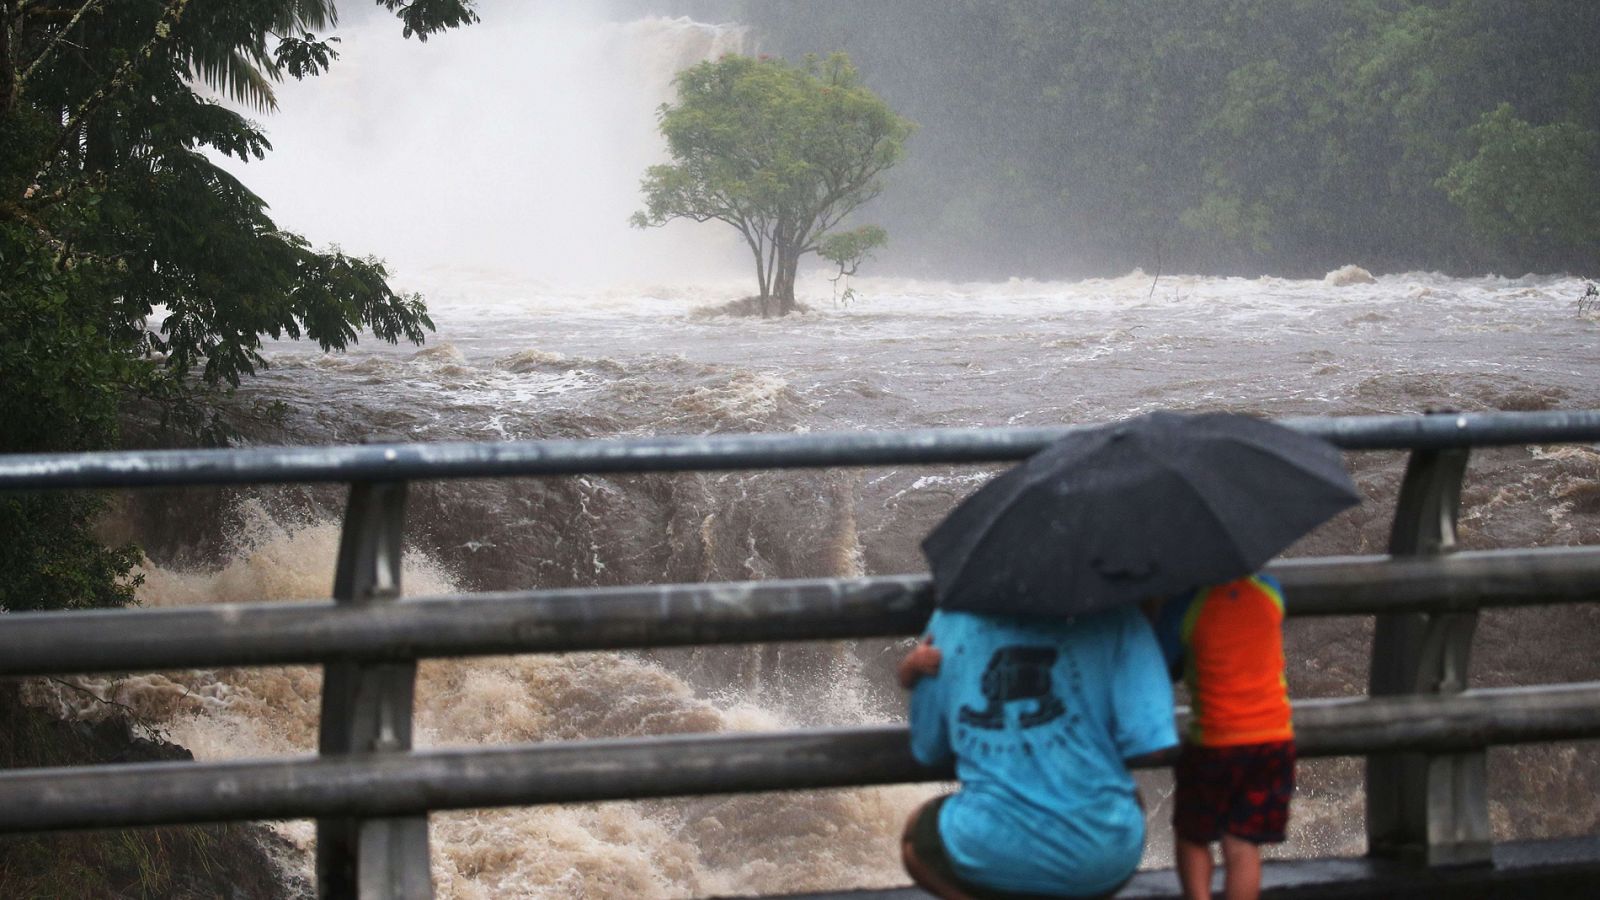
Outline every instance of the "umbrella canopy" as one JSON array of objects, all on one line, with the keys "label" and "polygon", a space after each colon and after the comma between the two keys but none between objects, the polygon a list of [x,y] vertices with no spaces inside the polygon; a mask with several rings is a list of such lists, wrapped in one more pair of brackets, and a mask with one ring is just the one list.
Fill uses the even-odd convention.
[{"label": "umbrella canopy", "polygon": [[940,606],[982,612],[1072,616],[1248,575],[1328,518],[1360,501],[1360,494],[1343,467],[1342,454],[1330,443],[1261,419],[1225,413],[1191,415],[1157,412],[1119,423],[1073,432],[985,485],[959,505],[923,542]]}]

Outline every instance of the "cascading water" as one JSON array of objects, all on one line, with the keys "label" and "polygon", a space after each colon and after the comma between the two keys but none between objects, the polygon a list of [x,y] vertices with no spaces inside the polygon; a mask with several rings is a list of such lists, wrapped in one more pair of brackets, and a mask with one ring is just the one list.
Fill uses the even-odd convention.
[{"label": "cascading water", "polygon": [[[898,880],[892,837],[900,820],[927,790],[907,788],[436,814],[430,819],[434,877],[441,897],[657,897],[789,890],[823,882],[881,884]],[[752,692],[729,689],[711,698],[698,696],[688,681],[662,663],[611,653],[424,662],[418,677],[415,742],[421,747],[786,728],[796,723]],[[172,672],[33,683],[28,699],[77,718],[96,718],[111,709],[88,693],[129,709],[202,759],[315,752],[321,672],[312,667]],[[245,503],[241,535],[223,567],[198,572],[148,566],[139,599],[150,606],[269,600],[293,601],[327,594],[338,542],[337,525],[316,519],[287,525],[255,503]],[[843,653],[834,655],[836,672],[810,665],[795,677],[827,686],[811,694],[809,703],[824,702],[835,721],[881,721]],[[450,592],[456,587],[437,564],[413,554],[401,577],[409,594]],[[288,877],[307,882],[314,829],[308,821],[279,826],[301,855],[288,863]]]},{"label": "cascading water", "polygon": [[[254,443],[351,443],[378,432],[416,441],[1088,422],[1159,408],[1226,408],[1275,416],[1600,406],[1596,323],[1573,308],[1583,286],[1573,278],[1457,279],[1422,273],[1307,281],[1132,276],[1080,282],[945,283],[888,277],[858,279],[856,303],[839,308],[817,274],[798,289],[813,311],[778,321],[717,313],[748,287],[736,247],[714,224],[630,232],[640,172],[660,154],[652,112],[681,66],[745,44],[741,30],[662,18],[616,24],[552,3],[484,3],[484,24],[419,45],[400,41],[391,20],[353,23],[330,76],[280,91],[282,111],[266,120],[276,152],[238,170],[287,227],[391,259],[403,288],[426,290],[439,331],[425,349],[364,344],[341,356],[286,342],[268,345],[269,370],[240,389],[234,411]],[[917,539],[991,470],[938,467],[847,472],[713,473],[413,485],[404,584],[408,593],[920,571]],[[907,812],[933,788],[917,787],[433,815],[434,876],[442,897],[671,897],[903,883],[894,840]],[[850,644],[425,662],[417,698],[418,745],[548,740],[888,721],[902,714],[888,672],[902,644]],[[140,602],[161,605],[327,597],[342,496],[335,488],[285,488],[130,495],[119,527],[151,551]],[[319,672],[290,668],[166,673],[76,682],[132,708],[204,759],[311,751],[315,744]],[[1465,493],[1461,538],[1469,548],[1600,543],[1599,453],[1575,447],[1476,453]],[[1600,814],[1600,756],[1593,747],[1494,751],[1494,822],[1501,837],[1592,831]],[[1486,613],[1472,663],[1479,685],[1600,678],[1599,608]],[[1286,854],[1362,852],[1360,765],[1338,761],[1306,766]],[[1370,623],[1291,621],[1289,683],[1300,698],[1364,691]],[[1381,553],[1402,459],[1385,453],[1350,459],[1370,502],[1310,537],[1294,553]],[[1165,777],[1146,777],[1153,864],[1167,860]],[[108,708],[61,684],[39,683],[31,696],[80,717]],[[286,877],[306,877],[311,826],[281,826],[300,850]]]}]

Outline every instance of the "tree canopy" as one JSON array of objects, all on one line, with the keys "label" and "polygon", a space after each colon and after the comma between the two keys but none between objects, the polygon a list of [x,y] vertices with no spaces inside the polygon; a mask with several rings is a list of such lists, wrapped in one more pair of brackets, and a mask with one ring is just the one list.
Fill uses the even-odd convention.
[{"label": "tree canopy", "polygon": [[1537,126],[1519,118],[1510,103],[1501,103],[1468,130],[1473,155],[1455,163],[1439,182],[1449,199],[1465,213],[1468,221],[1479,234],[1513,243],[1534,258],[1557,258],[1600,241],[1600,130],[1583,128],[1569,121]]},{"label": "tree canopy", "polygon": [[1052,276],[1119,273],[1160,263],[1200,272],[1318,275],[1352,261],[1376,269],[1428,268],[1464,272],[1571,269],[1593,273],[1600,262],[1600,228],[1594,221],[1600,133],[1600,3],[1557,0],[955,0],[879,0],[836,7],[743,0],[719,12],[753,25],[763,45],[789,55],[848,44],[864,75],[893,107],[921,123],[917,152],[896,174],[898,189],[878,202],[876,216],[897,235],[896,261],[921,273]]},{"label": "tree canopy", "polygon": [[[801,257],[818,251],[846,218],[882,191],[881,174],[901,159],[912,126],[862,84],[847,56],[839,52],[822,60],[812,55],[796,66],[777,59],[731,55],[691,67],[675,77],[677,101],[660,107],[660,127],[673,162],[648,168],[642,183],[646,208],[632,217],[637,227],[659,226],[673,220],[720,221],[735,227],[753,254],[762,305],[782,316],[795,308],[794,282]],[[863,227],[845,245],[835,241],[826,246],[856,263],[887,238],[882,228]]]},{"label": "tree canopy", "polygon": [[[432,326],[420,297],[393,291],[381,261],[314,247],[271,221],[264,202],[207,153],[259,160],[271,147],[263,130],[204,93],[204,84],[258,110],[273,108],[275,82],[321,74],[337,59],[336,39],[318,36],[337,22],[334,0],[0,0],[0,376],[4,383],[0,453],[103,449],[116,441],[118,403],[131,392],[164,400],[196,422],[194,385],[233,385],[260,366],[263,337],[306,337],[326,349],[345,349],[364,329],[387,341],[420,341]],[[131,550],[102,551],[87,531],[97,503],[83,495],[0,496],[6,584],[0,590],[0,609],[105,605],[125,601],[130,592],[113,581],[132,561]],[[406,34],[420,39],[476,20],[471,0],[376,0],[399,17]],[[159,307],[166,312],[159,329],[147,327]]]}]

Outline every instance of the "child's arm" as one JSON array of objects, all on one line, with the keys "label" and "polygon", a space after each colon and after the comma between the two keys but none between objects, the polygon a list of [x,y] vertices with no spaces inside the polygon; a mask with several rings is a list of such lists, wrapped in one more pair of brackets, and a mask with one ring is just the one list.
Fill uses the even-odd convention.
[{"label": "child's arm", "polygon": [[933,766],[949,760],[953,755],[949,740],[944,698],[944,680],[938,676],[943,657],[933,645],[933,636],[929,633],[902,661],[897,671],[897,677],[902,687],[911,691],[909,716],[911,750],[914,757],[925,765]]},{"label": "child's arm", "polygon": [[911,691],[922,678],[937,676],[942,659],[940,651],[933,646],[932,634],[925,636],[907,656],[902,660],[897,669],[897,678],[901,688]]}]

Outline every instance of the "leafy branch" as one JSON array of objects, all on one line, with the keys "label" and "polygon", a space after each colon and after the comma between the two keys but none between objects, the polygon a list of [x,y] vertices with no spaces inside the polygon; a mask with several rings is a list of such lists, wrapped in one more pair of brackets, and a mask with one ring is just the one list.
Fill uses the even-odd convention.
[{"label": "leafy branch", "polygon": [[[13,89],[20,93],[28,80],[39,67],[54,51],[58,44],[71,42],[65,41],[66,36],[90,9],[101,4],[101,0],[88,0],[75,12],[64,27],[59,30],[35,59],[16,77]],[[27,4],[19,4],[19,14]]]}]

